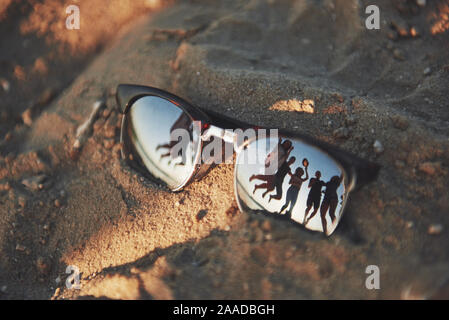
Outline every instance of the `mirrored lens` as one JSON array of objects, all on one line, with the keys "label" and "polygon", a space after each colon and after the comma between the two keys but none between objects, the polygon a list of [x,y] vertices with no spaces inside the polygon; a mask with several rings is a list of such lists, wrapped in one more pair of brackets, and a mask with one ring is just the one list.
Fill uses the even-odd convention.
[{"label": "mirrored lens", "polygon": [[146,96],[139,99],[131,106],[124,122],[124,128],[127,140],[125,144],[129,144],[132,151],[128,157],[132,160],[141,161],[151,175],[163,181],[173,190],[180,188],[188,181],[194,171],[199,143],[199,132],[193,128],[194,123],[191,117],[180,108],[168,100],[154,96]]},{"label": "mirrored lens", "polygon": [[[329,236],[334,231],[341,217],[348,196],[350,182],[343,168],[326,153],[315,147],[298,140],[285,138],[280,139],[266,138],[263,142],[255,139],[239,152],[236,163],[235,176],[236,194],[241,211],[256,212],[262,212],[279,215],[304,225],[308,229],[323,232]],[[276,168],[268,170],[268,163],[277,160]],[[254,162],[247,159],[254,159],[255,155],[258,159]]]}]

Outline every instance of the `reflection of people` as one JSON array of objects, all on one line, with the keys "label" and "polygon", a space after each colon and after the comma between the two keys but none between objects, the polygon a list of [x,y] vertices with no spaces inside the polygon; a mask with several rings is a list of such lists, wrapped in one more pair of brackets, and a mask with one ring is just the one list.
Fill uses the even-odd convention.
[{"label": "reflection of people", "polygon": [[286,161],[289,155],[293,149],[292,142],[289,140],[284,140],[282,143],[280,138],[276,149],[270,152],[267,156],[265,160],[265,168],[269,168],[271,164],[271,162],[275,160],[277,157],[277,166],[276,170]]},{"label": "reflection of people", "polygon": [[[285,177],[287,173],[291,173],[290,166],[294,163],[296,159],[295,157],[291,157],[288,161],[285,161],[274,175],[252,175],[249,180],[250,181],[256,179],[266,181],[266,183],[255,185],[253,192],[254,194],[256,190],[261,188],[268,189],[263,193],[262,197],[265,197],[267,193],[271,192],[276,188],[277,194],[280,194],[279,198],[275,197],[279,200],[282,196],[282,184]],[[271,201],[272,196],[270,196]]]},{"label": "reflection of people", "polygon": [[329,209],[329,216],[331,217],[332,223],[336,220],[335,211],[338,204],[338,199],[337,190],[341,183],[343,179],[343,174],[341,174],[340,177],[334,175],[330,180],[330,181],[325,184],[326,188],[320,210],[323,229],[323,232],[327,234],[327,227],[326,214]]},{"label": "reflection of people", "polygon": [[[190,117],[183,111],[175,122],[170,129],[170,136],[176,129],[183,129],[188,131],[190,136],[190,142],[192,139],[192,121]],[[181,141],[181,137],[178,137],[178,140],[172,140],[170,139],[169,143],[160,144],[156,147],[156,151],[162,148],[170,150],[160,156],[161,159],[170,156],[174,157],[171,154],[171,149],[175,146]],[[174,165],[185,165],[186,159],[181,149],[175,157],[183,156],[182,163],[177,163]],[[169,164],[172,162],[169,160]]]},{"label": "reflection of people", "polygon": [[287,174],[292,175],[290,166],[294,163],[296,159],[295,157],[291,157],[288,161],[283,163],[276,173],[275,176],[275,180],[276,194],[274,195],[270,195],[269,199],[269,203],[272,199],[280,200],[281,199],[283,194],[282,189],[283,182]]},{"label": "reflection of people", "polygon": [[[307,207],[305,212],[304,219],[303,223],[306,225],[316,214],[320,206],[321,196],[321,190],[325,183],[324,181],[320,180],[321,176],[321,171],[315,171],[315,177],[310,179],[308,186],[310,189],[307,200],[306,205]],[[309,212],[312,207],[312,204],[314,209],[312,213],[308,219],[306,219]]]},{"label": "reflection of people", "polygon": [[307,169],[308,167],[308,162],[303,162],[305,165],[306,163],[305,170],[306,175],[305,178],[301,178],[305,171],[300,167],[296,169],[294,175],[290,174],[291,177],[289,183],[291,185],[287,191],[285,204],[283,206],[280,211],[281,214],[290,204],[290,207],[286,215],[291,218],[292,211],[297,201],[299,192],[301,188],[303,182],[304,182],[309,178]]}]

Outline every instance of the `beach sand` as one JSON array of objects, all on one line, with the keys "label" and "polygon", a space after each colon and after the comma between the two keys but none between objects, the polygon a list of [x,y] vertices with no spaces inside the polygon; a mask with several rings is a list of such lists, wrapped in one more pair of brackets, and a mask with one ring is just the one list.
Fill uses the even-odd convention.
[{"label": "beach sand", "polygon": [[[449,298],[449,39],[449,1],[428,1],[422,8],[413,1],[374,1],[381,10],[381,30],[365,29],[365,7],[373,1],[334,0],[316,1],[265,0],[235,1],[107,1],[92,0],[81,3],[81,30],[66,30],[63,1],[2,1],[0,5],[0,299],[82,299],[89,298],[144,299],[399,299]],[[240,213],[233,194],[233,164],[219,164],[206,177],[173,194],[142,178],[119,159],[120,114],[116,111],[115,88],[120,82],[156,86],[183,97],[194,105],[254,124],[305,133],[382,165],[378,179],[350,196],[346,212],[334,234],[328,238],[273,218]],[[81,148],[73,149],[77,128],[87,120],[96,101],[105,103]],[[368,290],[365,285],[368,265],[380,267],[380,290]],[[66,287],[67,266],[74,266],[80,271],[80,290]],[[313,112],[294,111],[306,100],[313,100]]]}]

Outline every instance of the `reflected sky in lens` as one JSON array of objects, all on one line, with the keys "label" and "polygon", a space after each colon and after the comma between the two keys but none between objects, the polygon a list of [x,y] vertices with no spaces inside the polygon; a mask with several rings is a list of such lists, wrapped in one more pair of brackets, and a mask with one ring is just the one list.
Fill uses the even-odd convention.
[{"label": "reflected sky in lens", "polygon": [[[181,185],[192,173],[196,149],[194,147],[198,142],[198,135],[191,130],[192,121],[188,115],[175,105],[169,101],[155,96],[147,96],[139,99],[134,103],[130,109],[129,113],[132,135],[131,139],[136,149],[150,173],[154,176],[164,181],[171,188],[175,188]],[[170,154],[170,150],[177,141],[171,141],[171,132],[176,129],[183,129],[192,131],[193,142],[189,143],[186,152],[186,158],[184,163],[182,157],[177,155],[174,157]]]},{"label": "reflected sky in lens", "polygon": [[[303,223],[307,200],[310,190],[308,186],[311,178],[315,178],[315,173],[318,169],[321,173],[320,181],[329,182],[333,176],[341,176],[342,170],[335,161],[326,154],[318,149],[314,147],[301,142],[290,139],[294,148],[291,152],[288,158],[295,157],[295,161],[290,167],[293,174],[297,167],[304,168],[302,161],[306,157],[309,163],[308,168],[308,179],[302,183],[296,202],[291,212],[291,218],[299,223]],[[253,195],[255,185],[263,184],[266,181],[256,179],[249,181],[252,175],[264,174],[265,168],[262,160],[261,164],[237,164],[236,174],[237,184],[237,191],[240,201],[244,202],[250,209],[257,210],[265,210],[272,213],[279,213],[282,207],[286,204],[287,192],[290,186],[290,177],[288,174],[284,177],[282,185],[282,196],[280,200],[274,199],[268,202],[270,195],[275,195],[277,192],[276,188],[265,195],[264,199],[262,195],[267,189],[265,188],[257,189]],[[343,181],[337,189],[338,203],[335,212],[336,219],[333,224],[328,212],[326,215],[327,225],[327,230],[329,234],[334,230],[339,220],[343,203],[342,197],[345,189]],[[308,229],[319,231],[323,231],[321,217],[319,208],[314,216],[307,224]],[[242,150],[238,157],[244,156],[245,153],[257,153],[257,142],[253,141],[246,150]],[[274,138],[266,144],[272,148],[267,150],[266,155],[273,149],[277,142]],[[314,210],[313,204],[307,216],[309,217]],[[321,193],[320,204],[323,203],[324,193]],[[301,177],[306,178],[305,170]],[[323,186],[321,190],[325,191],[327,187]],[[289,211],[289,205],[284,212]]]}]

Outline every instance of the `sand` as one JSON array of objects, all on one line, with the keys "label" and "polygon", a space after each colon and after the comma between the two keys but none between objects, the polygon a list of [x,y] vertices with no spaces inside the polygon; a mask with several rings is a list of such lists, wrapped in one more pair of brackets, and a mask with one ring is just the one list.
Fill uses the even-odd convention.
[{"label": "sand", "polygon": [[[449,172],[449,58],[448,1],[430,1],[422,8],[413,1],[375,1],[381,9],[381,30],[367,30],[364,25],[366,1],[200,1],[132,1],[101,6],[102,1],[86,1],[80,31],[65,31],[61,16],[62,1],[0,1],[0,299],[74,299],[97,298],[130,299],[393,299],[449,298]],[[132,83],[155,86],[177,94],[195,104],[250,123],[306,133],[382,165],[377,181],[352,194],[345,214],[335,233],[329,238],[269,217],[239,213],[233,192],[233,165],[217,165],[205,178],[186,187],[182,192],[170,193],[141,177],[119,159],[120,116],[116,109],[114,94],[118,83]],[[84,143],[75,151],[76,130],[88,119],[97,100],[105,103]],[[368,265],[380,267],[380,290],[368,290],[365,285]],[[80,290],[68,289],[66,267],[75,265],[80,272]]]}]

